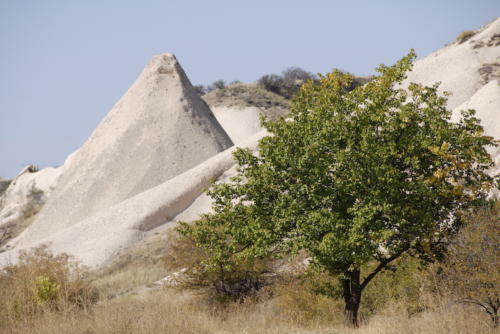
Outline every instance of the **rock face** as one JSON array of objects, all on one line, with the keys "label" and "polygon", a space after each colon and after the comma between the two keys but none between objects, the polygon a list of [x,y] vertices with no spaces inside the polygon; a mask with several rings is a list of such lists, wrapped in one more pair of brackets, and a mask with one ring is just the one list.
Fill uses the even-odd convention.
[{"label": "rock face", "polygon": [[118,102],[75,155],[61,177],[53,193],[32,225],[13,243],[20,246],[41,240],[72,226],[87,218],[167,181],[204,161],[231,146],[232,142],[218,122],[205,102],[198,96],[175,57],[170,54],[161,54],[153,57],[134,84]]},{"label": "rock face", "polygon": [[203,98],[209,105],[218,121],[223,127],[235,144],[239,143],[262,130],[260,122],[260,116],[263,115],[270,119],[275,119],[280,116],[287,116],[290,106],[290,102],[282,97],[259,87],[255,84],[247,84],[237,83],[220,89],[215,90],[203,96]]},{"label": "rock face", "polygon": [[[409,74],[406,83],[415,82],[430,86],[436,82],[441,82],[440,91],[449,91],[452,95],[448,99],[448,106],[453,112],[452,121],[458,121],[461,110],[476,109],[476,116],[480,119],[486,134],[500,141],[500,18],[499,18],[480,29],[468,40],[460,44],[456,42],[434,52],[422,59],[415,62],[413,69]],[[492,171],[494,173],[500,171],[500,147],[488,149],[496,165]]]},{"label": "rock face", "polygon": [[[220,153],[189,170],[159,185],[125,200],[67,227],[55,232],[44,238],[39,238],[32,242],[26,242],[18,243],[14,249],[0,254],[0,266],[16,262],[20,250],[29,248],[42,244],[48,244],[55,253],[70,253],[89,267],[96,268],[108,263],[119,254],[121,250],[132,246],[143,238],[146,232],[158,226],[173,220],[178,215],[187,220],[193,219],[203,212],[209,210],[210,201],[205,198],[201,202],[196,199],[204,196],[203,192],[211,183],[234,165],[232,154],[234,147]],[[243,142],[243,146],[256,151],[258,140],[267,134],[263,131]]]},{"label": "rock face", "polygon": [[448,108],[454,109],[471,98],[481,87],[490,81],[500,77],[500,32],[500,17],[482,28],[473,36],[468,40],[460,44],[455,42],[442,48],[415,62],[413,70],[408,76],[407,82],[417,82],[428,86],[441,81],[440,91],[447,91],[453,93],[448,99]]},{"label": "rock face", "polygon": [[261,131],[260,118],[259,119],[262,110],[256,107],[229,107],[221,106],[219,107],[212,107],[215,116],[219,122],[224,128],[231,139],[236,144],[240,143],[249,137]]},{"label": "rock face", "polygon": [[[493,80],[482,87],[469,99],[454,110],[453,119],[458,119],[461,110],[474,109],[476,110],[476,116],[479,118],[486,134],[493,137],[498,140],[500,137],[500,82],[497,80]],[[491,147],[488,149],[494,160],[495,164],[494,172],[500,172],[500,146],[496,147]]]},{"label": "rock face", "polygon": [[31,164],[23,169],[12,182],[9,182],[8,187],[0,198],[0,228],[18,219],[20,219],[25,209],[30,205],[34,205],[39,206],[43,205],[52,192],[64,167],[52,168],[47,168],[37,171]]},{"label": "rock face", "polygon": [[0,177],[0,197],[4,193],[9,186],[12,180],[7,180]]}]

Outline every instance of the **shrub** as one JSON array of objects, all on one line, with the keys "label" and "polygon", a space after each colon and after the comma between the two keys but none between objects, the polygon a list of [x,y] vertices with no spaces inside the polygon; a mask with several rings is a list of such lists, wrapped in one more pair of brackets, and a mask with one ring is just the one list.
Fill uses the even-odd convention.
[{"label": "shrub", "polygon": [[216,81],[215,81],[210,85],[207,88],[207,92],[209,92],[218,89],[222,89],[226,87],[226,82],[223,80],[218,80]]},{"label": "shrub", "polygon": [[299,91],[300,87],[309,80],[314,80],[315,76],[311,73],[304,70],[298,67],[290,67],[282,71],[281,75],[272,74],[268,74],[261,77],[257,82],[259,86],[267,90],[282,96],[285,98],[290,99]]},{"label": "shrub", "polygon": [[462,32],[457,36],[456,41],[459,44],[461,44],[468,40],[476,34],[476,32],[472,30],[467,30]]},{"label": "shrub", "polygon": [[468,303],[478,306],[490,316],[494,327],[498,327],[498,313],[500,306],[499,284],[500,280],[499,264],[500,254],[500,235],[498,231],[500,219],[500,202],[496,202],[492,207],[485,207],[472,214],[468,215],[466,225],[451,243],[445,262],[439,269],[439,279],[442,284],[441,288],[454,295],[459,302]]},{"label": "shrub", "polygon": [[302,69],[297,67],[291,67],[284,70],[281,75],[271,74],[262,76],[258,81],[258,85],[263,88],[267,90],[282,96],[290,100],[298,91],[302,85],[306,82],[310,80],[315,80],[316,78],[313,74]]},{"label": "shrub", "polygon": [[197,233],[200,238],[204,231],[194,232],[193,226],[181,222],[177,230],[180,234],[173,240],[174,244],[165,259],[170,266],[182,267],[184,272],[179,279],[180,285],[185,288],[203,290],[212,300],[222,304],[235,301],[242,302],[249,296],[253,296],[263,287],[269,285],[271,279],[264,274],[269,272],[269,263],[260,259],[240,259],[229,251],[222,251],[220,255],[216,260],[210,259],[207,253],[207,246],[199,241],[197,237],[191,238],[189,233]]},{"label": "shrub", "polygon": [[[299,90],[302,85],[309,81],[311,81],[318,85],[319,81],[317,76],[298,67],[291,67],[284,70],[281,75],[271,74],[265,75],[260,78],[257,83],[259,87],[279,95],[287,99],[291,99]],[[372,80],[372,77],[359,77],[353,76],[350,86],[345,87],[345,92],[351,91],[357,87],[363,85]]]},{"label": "shrub", "polygon": [[290,67],[282,71],[282,76],[285,82],[289,82],[291,84],[296,84],[300,85],[304,83],[309,80],[313,80],[316,79],[315,75],[298,67]]},{"label": "shrub", "polygon": [[[193,86],[196,92],[201,96],[215,90],[219,90],[223,89],[227,86],[225,81],[223,80],[219,80],[215,81],[210,85],[205,86],[200,84],[199,85],[195,85]],[[231,83],[235,83],[240,82],[236,80]]]},{"label": "shrub", "polygon": [[5,321],[26,320],[42,312],[67,310],[73,307],[86,307],[97,301],[97,294],[85,279],[86,269],[66,254],[53,255],[45,245],[26,252],[21,252],[18,264],[5,267],[0,273],[0,320]]},{"label": "shrub", "polygon": [[278,75],[274,74],[269,74],[271,75],[265,75],[261,77],[258,81],[258,85],[264,89],[265,89],[279,95],[283,96],[282,88],[284,85],[284,81],[282,77]]}]

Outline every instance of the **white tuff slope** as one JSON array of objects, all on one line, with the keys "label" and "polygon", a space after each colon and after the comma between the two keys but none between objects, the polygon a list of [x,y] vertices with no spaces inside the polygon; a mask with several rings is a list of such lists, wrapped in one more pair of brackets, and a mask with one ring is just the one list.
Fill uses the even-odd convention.
[{"label": "white tuff slope", "polygon": [[[159,185],[141,193],[68,227],[30,243],[24,243],[9,251],[0,254],[0,266],[16,262],[20,250],[27,249],[43,244],[49,244],[52,250],[57,253],[62,252],[72,254],[86,265],[95,268],[110,262],[122,250],[133,245],[144,237],[146,232],[171,220],[180,214],[186,219],[195,217],[200,213],[207,210],[206,200],[199,204],[196,200],[211,183],[234,165],[232,154],[234,147],[220,153],[195,167]],[[247,140],[243,145],[251,149],[256,150],[258,139],[265,135],[264,131]]]},{"label": "white tuff slope", "polygon": [[[476,116],[480,119],[486,135],[491,136],[500,141],[500,82],[497,80],[493,80],[482,87],[468,100],[455,109],[453,115],[453,120],[458,120],[461,110],[473,109],[476,110]],[[495,147],[489,147],[488,150],[496,164],[492,172],[500,172],[500,146]]]},{"label": "white tuff slope", "polygon": [[[452,94],[448,99],[448,108],[453,110],[452,121],[459,121],[461,110],[476,109],[476,116],[480,119],[485,131],[485,135],[491,136],[500,141],[500,85],[499,81],[500,77],[500,18],[498,18],[480,29],[468,40],[460,44],[456,42],[434,52],[422,59],[415,62],[413,69],[409,74],[406,83],[415,82],[428,86],[441,81],[440,92],[446,91]],[[492,173],[500,172],[500,147],[488,149],[495,163]]]},{"label": "white tuff slope", "polygon": [[260,114],[264,112],[256,107],[251,106],[239,107],[216,106],[212,108],[213,112],[218,121],[223,127],[233,142],[237,144],[245,140],[251,136],[263,130],[260,124]]},{"label": "white tuff slope", "polygon": [[232,142],[218,122],[205,102],[198,96],[175,57],[171,53],[154,56],[133,85],[112,109],[73,158],[71,165],[67,166],[54,191],[34,223],[15,241],[15,245],[23,246],[48,237],[78,223],[84,219],[109,208],[131,197],[161,184],[195,166],[231,146]]},{"label": "white tuff slope", "polygon": [[52,168],[46,168],[35,172],[31,169],[35,166],[25,166],[11,183],[2,196],[0,196],[0,228],[16,220],[21,219],[25,208],[33,202],[39,205],[43,204],[49,196],[64,167]]},{"label": "white tuff slope", "polygon": [[[409,74],[406,82],[417,82],[429,86],[437,82],[441,82],[440,91],[447,91],[453,93],[448,99],[448,108],[454,109],[469,99],[484,85],[491,79],[495,78],[495,72],[500,71],[500,49],[500,17],[483,27],[470,39],[460,44],[455,42],[442,48],[415,62],[413,69]],[[493,73],[487,75],[486,73],[488,67]]]},{"label": "white tuff slope", "polygon": [[36,167],[32,165],[25,166],[21,171],[9,185],[5,192],[0,197],[0,228],[19,219],[23,219],[23,212],[28,206],[33,205],[41,206],[47,201],[64,171],[70,164],[77,151],[69,155],[65,161],[64,165],[55,168],[49,167],[36,171]]}]

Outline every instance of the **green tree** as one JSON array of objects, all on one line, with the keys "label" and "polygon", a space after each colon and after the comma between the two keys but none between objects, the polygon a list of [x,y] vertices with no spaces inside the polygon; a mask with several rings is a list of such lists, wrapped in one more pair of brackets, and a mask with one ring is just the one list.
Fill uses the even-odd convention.
[{"label": "green tree", "polygon": [[[446,107],[446,98],[438,95],[438,85],[427,87],[411,83],[406,91],[400,88],[406,72],[411,69],[415,55],[413,51],[389,68],[383,65],[378,68],[379,75],[365,85],[349,91],[353,76],[337,71],[320,77],[318,82],[304,84],[294,100],[289,118],[262,122],[271,134],[260,141],[258,156],[243,148],[234,153],[239,172],[230,184],[217,184],[209,192],[214,200],[214,213],[204,216],[193,224],[182,224],[180,231],[194,240],[209,255],[203,266],[206,271],[228,271],[249,260],[307,251],[313,266],[339,279],[342,297],[345,302],[345,319],[348,324],[358,326],[358,311],[363,291],[373,278],[405,253],[416,254],[418,250],[432,254],[432,249],[443,238],[457,229],[459,222],[455,213],[473,205],[485,197],[495,183],[485,172],[493,164],[484,146],[496,144],[493,139],[485,136],[473,110],[464,111],[458,124],[450,122],[451,113]],[[370,271],[364,272],[367,263],[371,264]]]}]

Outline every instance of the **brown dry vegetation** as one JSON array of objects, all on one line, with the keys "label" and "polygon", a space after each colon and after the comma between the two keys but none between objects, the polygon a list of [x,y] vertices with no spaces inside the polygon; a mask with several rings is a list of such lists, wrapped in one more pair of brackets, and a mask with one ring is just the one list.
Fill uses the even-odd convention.
[{"label": "brown dry vegetation", "polygon": [[[42,249],[25,255],[24,262],[3,272],[0,282],[0,333],[235,333],[262,334],[293,333],[324,334],[357,333],[361,334],[388,333],[496,333],[488,315],[477,306],[458,303],[452,283],[447,285],[442,282],[442,267],[445,263],[429,266],[409,258],[403,258],[397,271],[389,271],[374,280],[364,296],[360,329],[347,328],[342,324],[343,306],[341,302],[314,292],[320,291],[321,284],[329,283],[327,278],[317,273],[301,275],[283,274],[275,284],[264,288],[242,302],[217,304],[202,290],[187,290],[179,288],[163,288],[139,294],[129,293],[191,263],[199,255],[191,244],[175,237],[171,230],[151,237],[138,247],[128,250],[105,271],[86,276],[83,269],[64,255],[54,256]],[[469,226],[478,223],[488,228],[481,230],[496,234],[500,215],[498,204],[495,210],[485,209],[469,218]],[[95,303],[94,288],[99,291],[100,301]],[[478,232],[475,228],[465,228],[463,233]],[[74,302],[74,295],[83,296],[78,304]]]},{"label": "brown dry vegetation", "polygon": [[309,302],[305,305],[291,304],[284,308],[280,300],[283,296],[257,303],[251,301],[241,304],[232,304],[221,310],[215,310],[200,297],[184,292],[164,289],[139,296],[129,296],[99,304],[91,309],[75,309],[63,312],[48,312],[28,322],[20,322],[1,325],[1,330],[6,333],[229,333],[257,333],[261,334],[294,333],[358,333],[362,334],[383,333],[494,333],[486,316],[472,308],[456,304],[436,303],[433,309],[410,317],[404,309],[404,305],[393,304],[385,308],[361,325],[360,329],[354,330],[343,327],[337,319],[341,318],[340,309],[333,314],[323,318],[321,314],[313,313],[315,317],[307,318],[311,313],[310,308],[319,309],[328,305],[320,300],[309,300],[307,295],[302,297]]},{"label": "brown dry vegetation", "polygon": [[457,36],[456,41],[459,44],[461,44],[473,37],[477,32],[472,30],[467,30],[462,32]]}]

